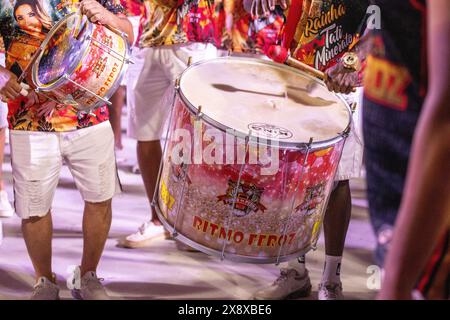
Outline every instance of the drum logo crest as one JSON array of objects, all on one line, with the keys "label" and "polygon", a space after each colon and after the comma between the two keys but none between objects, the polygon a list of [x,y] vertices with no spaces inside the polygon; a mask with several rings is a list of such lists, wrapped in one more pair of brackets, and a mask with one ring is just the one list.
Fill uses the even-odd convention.
[{"label": "drum logo crest", "polygon": [[288,139],[292,137],[293,133],[287,129],[277,126],[269,124],[263,123],[249,123],[248,128],[259,134],[267,137],[268,138]]},{"label": "drum logo crest", "polygon": [[[218,202],[223,202],[225,205],[232,206],[234,202],[233,214],[238,217],[242,217],[246,216],[252,212],[258,212],[260,209],[263,213],[266,209],[266,207],[260,203],[261,196],[265,188],[259,188],[252,184],[248,184],[242,181],[238,186],[236,181],[230,179],[228,182],[228,188],[225,195],[218,196]],[[234,196],[236,193],[236,200],[234,200]]]},{"label": "drum logo crest", "polygon": [[304,199],[300,205],[295,208],[295,212],[300,212],[308,216],[313,215],[320,207],[324,199],[325,184],[326,183],[322,182],[318,184],[310,187],[307,187]]}]

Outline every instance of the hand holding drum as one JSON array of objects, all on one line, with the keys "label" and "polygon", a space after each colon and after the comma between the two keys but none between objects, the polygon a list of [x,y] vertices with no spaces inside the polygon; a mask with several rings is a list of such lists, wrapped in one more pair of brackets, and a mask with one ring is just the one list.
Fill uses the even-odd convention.
[{"label": "hand holding drum", "polygon": [[20,96],[20,95],[27,96],[28,92],[29,86],[24,83],[19,83],[17,76],[8,70],[3,67],[0,67],[0,94],[2,102],[6,102],[9,100],[13,100]]},{"label": "hand holding drum", "polygon": [[80,12],[88,17],[91,22],[100,24],[105,25],[110,25],[111,19],[111,13],[97,1],[95,0],[83,0],[80,4]]}]

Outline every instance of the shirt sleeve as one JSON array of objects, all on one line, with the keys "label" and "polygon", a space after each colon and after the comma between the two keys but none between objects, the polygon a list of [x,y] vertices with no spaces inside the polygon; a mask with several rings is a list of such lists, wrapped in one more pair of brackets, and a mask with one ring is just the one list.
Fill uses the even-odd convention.
[{"label": "shirt sleeve", "polygon": [[115,14],[125,14],[125,11],[123,6],[121,5],[120,0],[96,0],[103,5],[106,9]]}]

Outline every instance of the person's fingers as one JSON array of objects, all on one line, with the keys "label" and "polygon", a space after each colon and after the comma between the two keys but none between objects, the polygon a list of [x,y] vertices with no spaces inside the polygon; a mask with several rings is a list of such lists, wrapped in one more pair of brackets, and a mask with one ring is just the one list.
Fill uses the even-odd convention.
[{"label": "person's fingers", "polygon": [[8,82],[7,87],[10,88],[16,92],[19,93],[21,92],[23,88],[16,80],[10,79]]},{"label": "person's fingers", "polygon": [[97,23],[102,21],[102,15],[99,13],[92,15],[88,18],[94,23]]},{"label": "person's fingers", "polygon": [[268,2],[267,0],[263,0],[261,1],[262,7],[262,16],[266,16],[269,15],[270,11],[269,10]]},{"label": "person's fingers", "polygon": [[343,76],[342,74],[339,74],[334,77],[333,90],[333,91],[338,92],[340,92],[342,84]]},{"label": "person's fingers", "polygon": [[328,90],[331,91],[332,91],[332,79],[328,76],[327,76],[324,82],[325,82],[326,85]]},{"label": "person's fingers", "polygon": [[18,93],[13,90],[9,88],[6,88],[3,93],[3,96],[8,100],[15,100],[19,95]]},{"label": "person's fingers", "polygon": [[347,78],[344,83],[345,87],[344,88],[344,93],[347,94],[351,93],[351,92],[353,88],[352,82],[351,79]]},{"label": "person's fingers", "polygon": [[286,9],[288,5],[287,4],[287,0],[281,0],[280,3],[282,8],[285,9]]},{"label": "person's fingers", "polygon": [[252,2],[250,12],[253,18],[254,17],[256,16],[256,3],[257,1],[255,0],[253,1]]},{"label": "person's fingers", "polygon": [[276,1],[277,0],[269,0],[269,7],[272,12],[275,8],[276,2]]},{"label": "person's fingers", "polygon": [[257,1],[256,10],[256,18],[260,18],[263,14],[262,9],[262,1],[265,1],[263,0],[259,0]]}]

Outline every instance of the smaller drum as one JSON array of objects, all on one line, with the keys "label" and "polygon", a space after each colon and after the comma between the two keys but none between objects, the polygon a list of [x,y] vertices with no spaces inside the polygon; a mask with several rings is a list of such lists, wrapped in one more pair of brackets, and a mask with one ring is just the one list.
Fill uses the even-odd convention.
[{"label": "smaller drum", "polygon": [[102,25],[91,23],[88,18],[77,13],[72,13],[57,23],[50,31],[41,46],[41,53],[33,64],[32,77],[37,92],[44,95],[58,103],[73,106],[80,111],[88,112],[105,104],[110,104],[109,99],[119,86],[129,64],[130,49],[126,35],[116,30],[110,29]]}]

